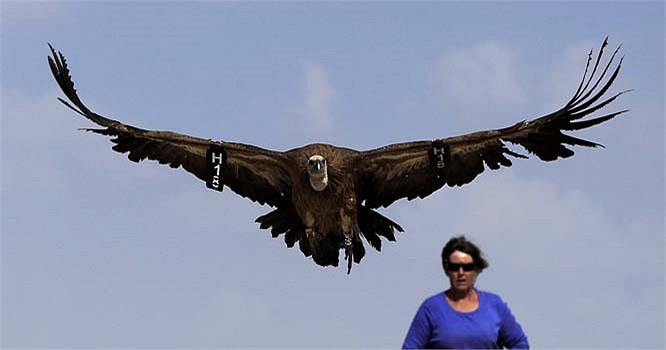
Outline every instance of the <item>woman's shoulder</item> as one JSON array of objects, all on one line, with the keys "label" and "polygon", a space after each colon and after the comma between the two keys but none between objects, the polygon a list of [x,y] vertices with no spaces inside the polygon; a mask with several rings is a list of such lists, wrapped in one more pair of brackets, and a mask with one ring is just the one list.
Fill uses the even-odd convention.
[{"label": "woman's shoulder", "polygon": [[504,300],[498,294],[482,290],[475,289],[480,298],[485,300],[491,303],[492,304],[505,304]]},{"label": "woman's shoulder", "polygon": [[439,305],[446,301],[445,294],[443,291],[436,294],[430,296],[425,299],[423,303],[424,306],[429,307]]}]

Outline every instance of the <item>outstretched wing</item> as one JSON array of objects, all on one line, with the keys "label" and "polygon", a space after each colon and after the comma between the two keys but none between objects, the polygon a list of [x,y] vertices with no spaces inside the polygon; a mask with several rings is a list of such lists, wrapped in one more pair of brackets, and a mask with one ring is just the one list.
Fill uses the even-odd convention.
[{"label": "outstretched wing", "polygon": [[87,108],[78,97],[64,56],[50,46],[53,56],[48,59],[53,74],[58,84],[71,103],[59,98],[61,102],[79,114],[104,127],[103,129],[84,129],[97,133],[115,137],[111,141],[116,144],[112,149],[121,153],[128,153],[128,158],[136,163],[146,159],[155,160],[162,164],[167,164],[173,168],[182,167],[200,179],[206,181],[208,174],[206,159],[206,153],[213,143],[221,144],[227,155],[227,162],[222,174],[224,184],[240,195],[262,204],[277,206],[290,195],[291,181],[286,170],[288,160],[279,152],[272,151],[249,145],[227,142],[218,142],[167,131],[155,131],[140,129],[100,115]]},{"label": "outstretched wing", "polygon": [[420,141],[396,144],[363,152],[358,168],[360,173],[361,200],[366,200],[366,205],[373,208],[389,205],[400,198],[413,199],[417,197],[424,198],[444,185],[459,186],[469,183],[487,167],[494,170],[504,166],[512,166],[509,157],[528,158],[511,150],[506,143],[518,144],[544,161],[550,161],[571,156],[575,153],[564,145],[594,147],[602,145],[568,135],[562,132],[588,128],[611,119],[627,110],[620,111],[585,120],[581,119],[606,106],[626,91],[621,92],[605,100],[600,100],[614,82],[620,70],[622,58],[604,84],[602,83],[620,47],[615,50],[599,77],[595,78],[607,40],[607,37],[601,48],[589,78],[586,78],[592,58],[592,51],[588,56],[585,72],[576,93],[566,105],[557,111],[532,121],[522,121],[510,127],[501,129],[484,131],[432,141]]}]

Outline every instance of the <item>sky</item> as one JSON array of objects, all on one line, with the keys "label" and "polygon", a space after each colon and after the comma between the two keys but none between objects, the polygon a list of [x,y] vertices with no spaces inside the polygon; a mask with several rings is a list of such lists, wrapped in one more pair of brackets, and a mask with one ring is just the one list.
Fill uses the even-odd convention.
[{"label": "sky", "polygon": [[[449,287],[440,265],[440,249],[449,238],[463,234],[480,246],[491,265],[477,279],[477,288],[498,294],[508,303],[535,348],[665,348],[664,221],[664,3],[660,2],[339,2],[317,3],[289,2],[1,2],[2,192],[1,196],[2,348],[142,348],[146,347],[271,348],[399,348],[421,301]],[[371,249],[349,276],[344,268],[323,268],[258,227],[253,219],[272,210],[227,191],[219,194],[188,173],[147,161],[136,164],[110,149],[108,138],[78,130],[94,125],[56,101],[61,94],[47,65],[48,42],[65,54],[80,96],[96,112],[141,128],[167,130],[218,140],[248,143],[275,150],[286,150],[317,141],[364,150],[404,141],[427,140],[506,126],[558,110],[576,91],[590,48],[596,51],[607,35],[610,50],[622,43],[623,67],[611,93],[633,88],[603,111],[630,109],[630,113],[575,135],[603,144],[605,148],[577,148],[575,157],[546,163],[535,158],[514,161],[513,167],[485,172],[467,186],[441,189],[423,200],[402,200],[379,212],[403,225],[396,242],[384,242],[381,254]]]}]

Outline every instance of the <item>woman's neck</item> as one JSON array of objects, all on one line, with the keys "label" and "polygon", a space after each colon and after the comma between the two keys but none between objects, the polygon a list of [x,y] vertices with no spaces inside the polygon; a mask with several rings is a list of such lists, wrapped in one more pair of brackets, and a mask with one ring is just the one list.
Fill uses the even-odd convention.
[{"label": "woman's neck", "polygon": [[468,313],[473,312],[477,310],[480,304],[479,300],[478,295],[474,289],[471,289],[467,291],[456,291],[452,289],[448,289],[445,294],[448,304],[455,310],[459,312]]},{"label": "woman's neck", "polygon": [[473,288],[468,289],[470,290],[455,290],[451,288],[451,289],[447,290],[446,293],[447,298],[452,301],[475,300],[477,299],[477,295],[475,289]]}]

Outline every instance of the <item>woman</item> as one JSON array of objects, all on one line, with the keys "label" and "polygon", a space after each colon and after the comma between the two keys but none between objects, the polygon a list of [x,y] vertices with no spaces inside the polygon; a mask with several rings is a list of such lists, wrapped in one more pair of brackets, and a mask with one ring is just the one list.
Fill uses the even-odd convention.
[{"label": "woman", "polygon": [[449,240],[442,250],[442,264],[450,283],[450,288],[425,300],[417,311],[403,344],[403,349],[416,348],[529,348],[527,338],[511,312],[508,306],[498,295],[475,289],[474,285],[477,277],[488,265],[479,248],[461,235]]}]

